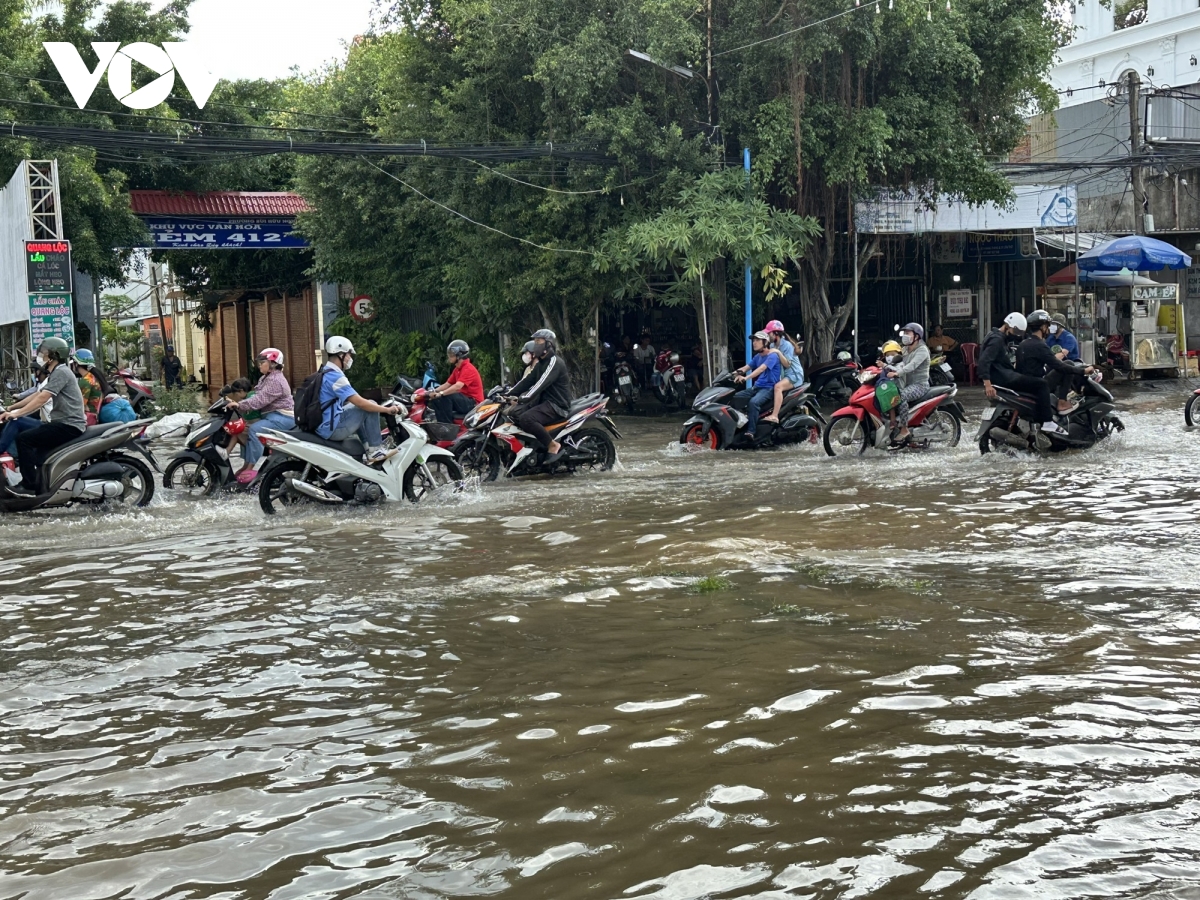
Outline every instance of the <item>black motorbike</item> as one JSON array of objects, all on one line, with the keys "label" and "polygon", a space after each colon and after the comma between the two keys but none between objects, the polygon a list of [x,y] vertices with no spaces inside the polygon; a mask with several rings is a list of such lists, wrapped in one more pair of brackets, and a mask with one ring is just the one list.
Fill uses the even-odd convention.
[{"label": "black motorbike", "polygon": [[862,367],[850,355],[848,351],[841,351],[836,359],[816,365],[806,373],[810,392],[818,404],[830,406],[835,409],[844,405],[859,386],[858,375]]},{"label": "black motorbike", "polygon": [[1085,380],[1081,400],[1077,408],[1068,415],[1059,417],[1067,432],[1064,436],[1043,431],[1035,413],[1036,405],[1032,398],[1007,388],[996,386],[997,396],[984,411],[977,437],[981,454],[1010,449],[1046,454],[1075,449],[1086,449],[1124,428],[1121,419],[1114,414],[1114,399],[1111,393],[1100,384],[1101,374],[1097,372]]},{"label": "black motorbike", "polygon": [[191,499],[210,496],[223,489],[240,487],[236,474],[230,462],[229,451],[234,442],[234,436],[245,431],[246,423],[237,410],[229,406],[222,397],[208,409],[209,421],[190,431],[184,448],[173,456],[163,472],[163,486]]},{"label": "black motorbike", "polygon": [[[684,424],[680,439],[681,444],[713,449],[750,449],[811,440],[824,428],[824,422],[808,383],[794,388],[784,395],[777,424],[760,419],[754,439],[748,434],[748,398],[734,396],[743,388],[736,381],[733,373],[726,371],[716,376],[711,386],[700,391],[693,403],[693,415]],[[769,404],[762,414],[771,412]]]},{"label": "black motorbike", "polygon": [[615,393],[631,415],[634,411],[635,403],[638,393],[638,388],[632,363],[624,352],[617,352],[614,371],[615,379]]}]

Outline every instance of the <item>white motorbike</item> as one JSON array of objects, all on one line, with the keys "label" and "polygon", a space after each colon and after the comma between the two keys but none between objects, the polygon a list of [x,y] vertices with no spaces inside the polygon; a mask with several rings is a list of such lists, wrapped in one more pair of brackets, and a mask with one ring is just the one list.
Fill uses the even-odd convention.
[{"label": "white motorbike", "polygon": [[414,503],[442,488],[459,486],[463,478],[462,470],[452,453],[429,442],[426,430],[404,419],[408,411],[400,403],[391,403],[396,415],[389,423],[389,433],[397,439],[396,452],[380,465],[368,465],[362,461],[365,448],[357,436],[344,441],[331,441],[308,432],[264,430],[258,438],[272,452],[260,476],[259,501],[264,513],[274,514],[297,504],[315,502],[330,505],[350,503],[368,504],[406,499]]}]

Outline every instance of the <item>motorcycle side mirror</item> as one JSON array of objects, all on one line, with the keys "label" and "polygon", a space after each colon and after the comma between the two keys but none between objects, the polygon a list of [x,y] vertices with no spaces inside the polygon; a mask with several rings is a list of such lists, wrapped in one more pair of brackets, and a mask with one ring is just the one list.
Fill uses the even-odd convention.
[{"label": "motorcycle side mirror", "polygon": [[894,325],[894,329],[895,333],[900,331],[900,327],[899,323]]}]

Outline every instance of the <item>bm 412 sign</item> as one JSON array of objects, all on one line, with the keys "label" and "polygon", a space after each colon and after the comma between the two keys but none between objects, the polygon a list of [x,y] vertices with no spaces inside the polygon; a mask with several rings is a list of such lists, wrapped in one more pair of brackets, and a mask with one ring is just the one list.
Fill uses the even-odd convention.
[{"label": "bm 412 sign", "polygon": [[151,235],[150,245],[156,249],[292,249],[309,247],[309,243],[304,237],[293,232],[293,221],[284,219],[234,218],[203,218],[148,216],[143,219]]}]

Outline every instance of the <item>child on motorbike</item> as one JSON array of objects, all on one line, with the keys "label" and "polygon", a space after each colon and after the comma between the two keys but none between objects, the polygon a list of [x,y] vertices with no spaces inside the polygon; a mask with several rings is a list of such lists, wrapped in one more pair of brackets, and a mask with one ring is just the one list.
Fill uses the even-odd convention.
[{"label": "child on motorbike", "polygon": [[898,378],[901,384],[900,401],[898,412],[901,431],[896,437],[894,447],[904,446],[912,436],[907,425],[911,404],[924,398],[929,392],[930,352],[924,341],[924,329],[919,323],[911,322],[899,329],[902,346],[902,361],[888,366],[888,371]]},{"label": "child on motorbike", "polygon": [[788,338],[780,320],[770,320],[763,331],[769,334],[771,339],[769,352],[777,356],[781,365],[782,378],[774,385],[773,398],[774,403],[772,413],[763,419],[777,424],[784,396],[787,392],[803,383],[803,368],[799,358],[799,345]]}]

